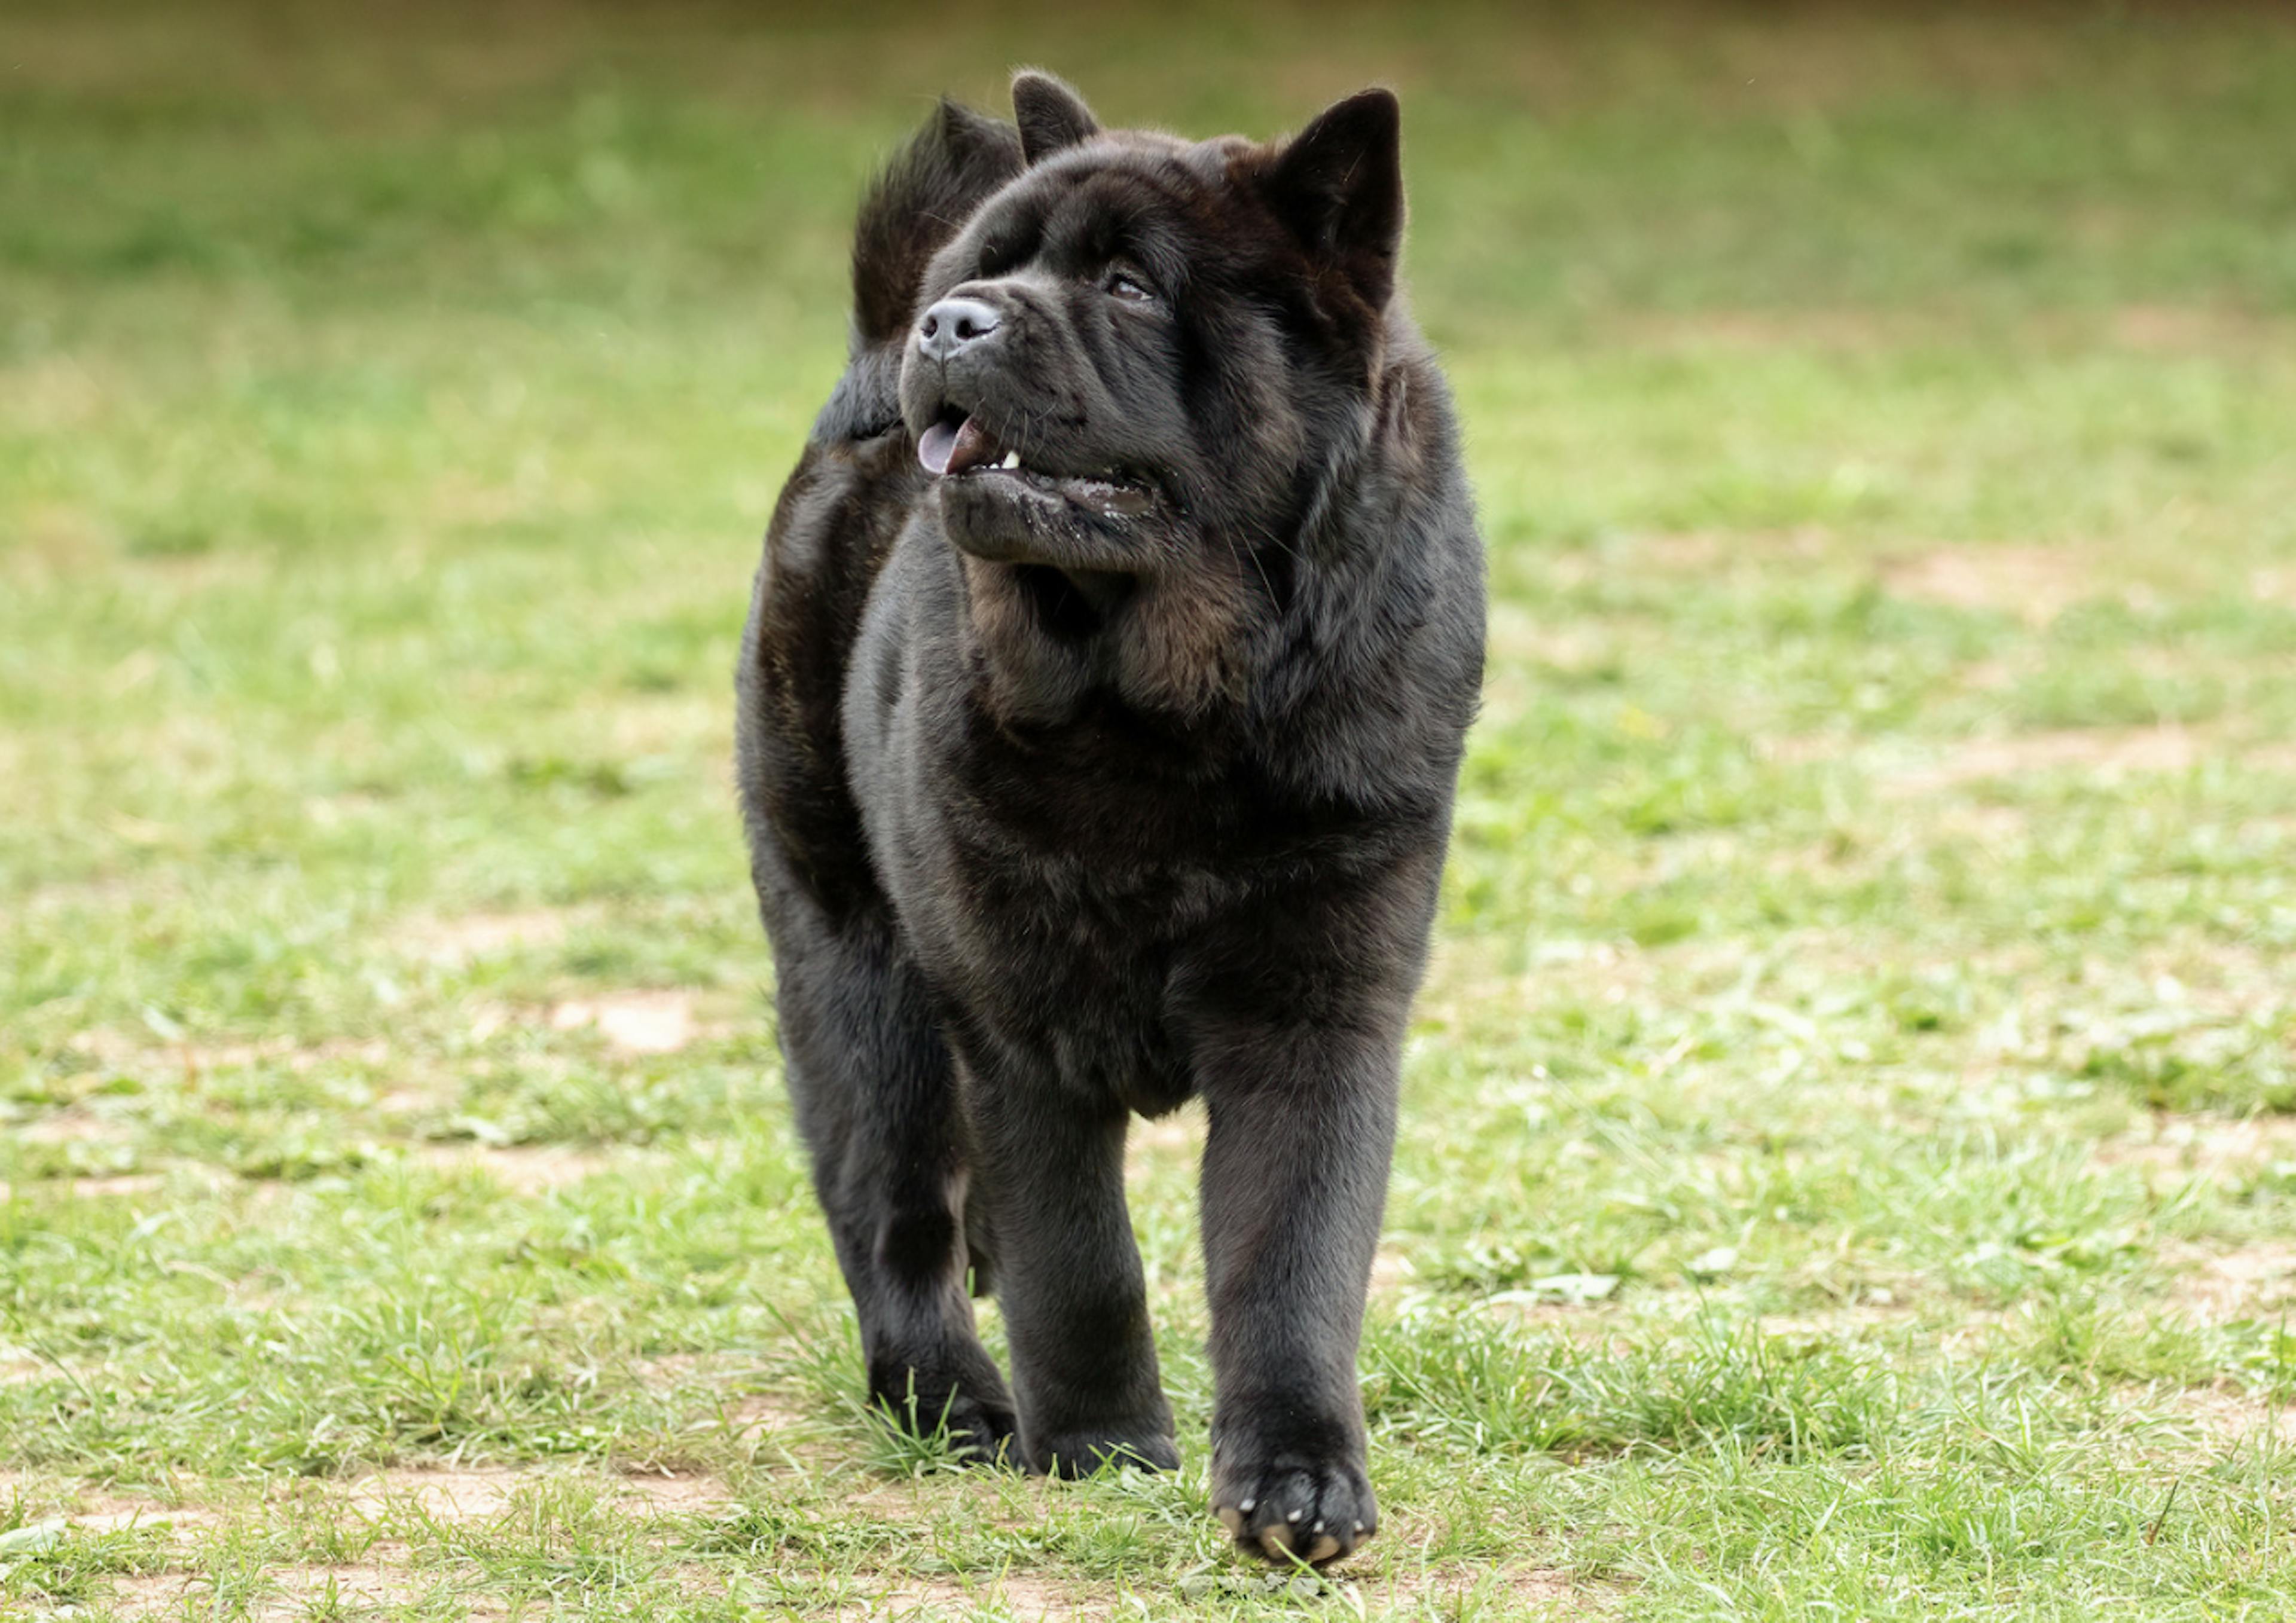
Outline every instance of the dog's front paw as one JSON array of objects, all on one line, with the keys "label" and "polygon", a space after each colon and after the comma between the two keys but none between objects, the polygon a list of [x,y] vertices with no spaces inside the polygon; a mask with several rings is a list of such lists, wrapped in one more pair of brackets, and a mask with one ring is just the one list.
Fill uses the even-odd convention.
[{"label": "dog's front paw", "polygon": [[1348,1458],[1320,1460],[1280,1455],[1258,1461],[1246,1456],[1216,1467],[1212,1496],[1213,1511],[1240,1545],[1284,1565],[1295,1559],[1317,1565],[1349,1555],[1378,1529],[1376,1502],[1361,1465]]},{"label": "dog's front paw", "polygon": [[1177,1469],[1178,1456],[1176,1441],[1168,1430],[1159,1430],[1152,1424],[1131,1427],[1079,1430],[1031,1439],[1030,1459],[1034,1468],[1045,1474],[1069,1479],[1083,1478],[1108,1467],[1168,1471]]}]

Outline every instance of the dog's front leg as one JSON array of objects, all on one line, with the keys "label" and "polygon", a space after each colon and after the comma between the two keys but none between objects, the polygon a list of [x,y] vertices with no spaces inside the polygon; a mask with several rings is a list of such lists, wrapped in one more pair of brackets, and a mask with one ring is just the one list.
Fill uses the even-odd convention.
[{"label": "dog's front leg", "polygon": [[1128,1114],[1119,1108],[1097,1108],[1027,1073],[998,1074],[967,1066],[964,1090],[977,1150],[977,1189],[986,1201],[997,1298],[1005,1321],[1025,1461],[1034,1471],[1079,1477],[1111,1463],[1163,1469],[1177,1466],[1172,1416],[1160,1383],[1141,1264],[1125,1203],[1122,1160]]},{"label": "dog's front leg", "polygon": [[1271,1556],[1320,1562],[1349,1553],[1377,1529],[1377,1511],[1365,1471],[1365,1434],[1355,1361],[1392,1152],[1399,1055],[1391,1035],[1271,1022],[1256,1029],[1229,1030],[1207,1055],[1203,1083],[1210,1124],[1202,1172],[1202,1215],[1215,1387],[1212,1507],[1241,1544]]}]

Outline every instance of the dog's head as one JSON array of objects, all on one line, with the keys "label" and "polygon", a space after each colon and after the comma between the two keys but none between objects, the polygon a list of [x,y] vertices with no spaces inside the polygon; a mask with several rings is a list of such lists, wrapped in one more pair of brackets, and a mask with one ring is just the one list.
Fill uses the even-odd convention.
[{"label": "dog's head", "polygon": [[1263,146],[1234,136],[1195,144],[1157,134],[1103,131],[1077,94],[1049,76],[1021,73],[1013,93],[1025,168],[982,204],[931,260],[902,358],[899,400],[947,538],[965,558],[969,589],[1000,635],[1110,643],[1102,673],[1172,709],[1199,709],[1243,680],[1239,637],[1279,617],[1298,538],[1333,470],[1366,440],[1403,216],[1396,99],[1376,89],[1336,103],[1289,143]]}]

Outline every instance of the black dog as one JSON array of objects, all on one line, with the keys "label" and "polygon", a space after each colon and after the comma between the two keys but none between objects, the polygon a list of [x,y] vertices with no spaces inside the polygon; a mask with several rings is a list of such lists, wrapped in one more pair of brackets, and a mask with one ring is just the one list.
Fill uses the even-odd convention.
[{"label": "black dog", "polygon": [[[1395,296],[1403,206],[1396,100],[1382,90],[1343,100],[1283,145],[1105,131],[1065,85],[1027,72],[1013,86],[1018,128],[946,102],[875,186],[857,228],[853,356],[776,506],[740,665],[740,776],[757,889],[777,962],[780,1037],[800,1126],[859,1320],[872,1396],[903,1420],[1046,1472],[1177,1463],[1121,1181],[1127,1122],[1202,1095],[1210,1113],[1201,1197],[1214,1371],[1213,1505],[1247,1545],[1320,1562],[1349,1553],[1376,1528],[1354,1360],[1391,1155],[1401,1039],[1424,959],[1459,761],[1482,669],[1482,561],[1445,382]],[[1011,1394],[974,1331],[967,1280],[1001,1299],[1013,1365]]]}]

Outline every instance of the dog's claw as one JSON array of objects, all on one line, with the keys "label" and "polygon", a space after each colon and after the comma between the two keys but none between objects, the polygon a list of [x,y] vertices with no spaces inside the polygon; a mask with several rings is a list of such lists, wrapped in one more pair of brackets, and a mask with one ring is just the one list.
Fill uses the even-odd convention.
[{"label": "dog's claw", "polygon": [[1376,1532],[1377,1518],[1367,1482],[1345,1464],[1313,1466],[1286,1463],[1230,1474],[1214,1489],[1214,1509],[1238,1545],[1289,1569],[1346,1559]]}]

